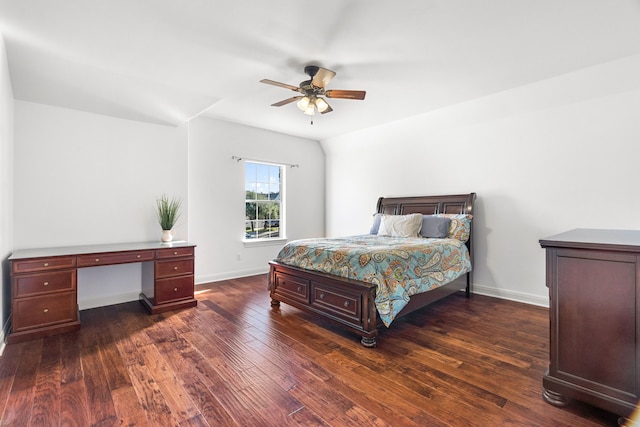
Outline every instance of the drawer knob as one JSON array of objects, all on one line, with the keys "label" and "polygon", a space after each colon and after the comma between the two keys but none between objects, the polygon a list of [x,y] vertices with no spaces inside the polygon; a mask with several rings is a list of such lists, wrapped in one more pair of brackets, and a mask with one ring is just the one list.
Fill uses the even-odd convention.
[{"label": "drawer knob", "polygon": [[177,271],[178,270],[178,266],[175,266],[174,269],[174,271]]},{"label": "drawer knob", "polygon": [[136,259],[137,258],[140,258],[141,256],[142,255],[137,255]]},{"label": "drawer knob", "polygon": [[178,255],[178,251],[174,251],[173,255],[174,253],[174,255]]},{"label": "drawer knob", "polygon": [[174,292],[177,292],[178,290],[177,286],[175,289],[174,287]]},{"label": "drawer knob", "polygon": [[297,289],[298,292],[301,292],[302,290],[302,286],[298,286]]},{"label": "drawer knob", "polygon": [[349,306],[350,304],[350,302],[349,301],[345,301],[344,304],[344,306],[345,308]]},{"label": "drawer knob", "polygon": [[97,258],[96,257],[95,262],[99,262],[100,260],[101,259]]},{"label": "drawer knob", "polygon": [[43,284],[44,286],[48,286],[49,284],[48,280],[47,282],[46,280]]},{"label": "drawer knob", "polygon": [[46,313],[50,310],[47,308],[46,308],[42,311],[45,313]]},{"label": "drawer knob", "polygon": [[45,267],[49,266],[49,263],[44,263],[43,266]]},{"label": "drawer knob", "polygon": [[323,293],[322,292],[319,296],[320,299],[324,299],[325,298],[325,294]]}]

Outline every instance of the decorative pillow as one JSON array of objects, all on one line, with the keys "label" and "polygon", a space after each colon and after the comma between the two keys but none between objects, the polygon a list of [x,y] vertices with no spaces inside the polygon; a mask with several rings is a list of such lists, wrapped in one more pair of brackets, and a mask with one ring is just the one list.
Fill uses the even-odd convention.
[{"label": "decorative pillow", "polygon": [[376,213],[375,215],[374,213],[374,218],[372,226],[370,230],[369,234],[375,235],[378,234],[379,227],[381,222],[382,214],[378,213]]},{"label": "decorative pillow", "polygon": [[383,215],[381,221],[380,226],[378,231],[378,235],[397,237],[417,237],[422,225],[422,214],[411,214],[407,215]]},{"label": "decorative pillow", "polygon": [[433,215],[423,215],[422,220],[422,226],[420,232],[420,236],[427,238],[446,238],[448,235],[451,222],[451,218],[437,216]]},{"label": "decorative pillow", "polygon": [[474,216],[467,214],[437,214],[434,216],[449,218],[451,221],[449,228],[448,234],[448,238],[452,238],[465,242],[469,239],[471,226],[471,220]]}]

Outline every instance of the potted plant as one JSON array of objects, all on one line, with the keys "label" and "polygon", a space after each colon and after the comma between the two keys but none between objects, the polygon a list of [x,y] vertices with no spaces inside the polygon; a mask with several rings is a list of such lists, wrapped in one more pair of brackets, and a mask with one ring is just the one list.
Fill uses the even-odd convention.
[{"label": "potted plant", "polygon": [[156,200],[156,210],[157,218],[162,229],[162,235],[161,240],[164,242],[168,242],[172,240],[174,235],[173,228],[180,216],[180,209],[182,201],[180,199],[174,198],[169,199],[164,193],[161,197]]}]

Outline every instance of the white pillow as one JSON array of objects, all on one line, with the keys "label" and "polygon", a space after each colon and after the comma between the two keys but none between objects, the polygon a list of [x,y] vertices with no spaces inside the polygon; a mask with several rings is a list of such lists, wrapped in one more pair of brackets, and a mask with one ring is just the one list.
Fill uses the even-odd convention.
[{"label": "white pillow", "polygon": [[422,214],[416,213],[417,214],[401,215],[383,215],[381,221],[379,229],[377,234],[382,236],[403,237],[417,237],[422,225]]}]

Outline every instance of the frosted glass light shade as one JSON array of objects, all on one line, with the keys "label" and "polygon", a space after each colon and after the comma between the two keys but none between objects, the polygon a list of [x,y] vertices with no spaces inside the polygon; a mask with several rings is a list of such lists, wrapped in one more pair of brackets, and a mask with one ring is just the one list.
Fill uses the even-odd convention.
[{"label": "frosted glass light shade", "polygon": [[322,98],[317,98],[315,102],[315,104],[317,108],[320,113],[324,112],[328,107],[328,103]]},{"label": "frosted glass light shade", "polygon": [[304,97],[300,99],[297,103],[297,107],[306,114],[306,111],[309,105],[310,101],[309,97],[305,96]]}]

